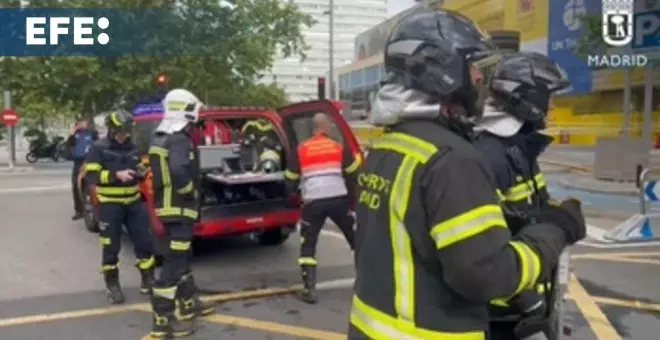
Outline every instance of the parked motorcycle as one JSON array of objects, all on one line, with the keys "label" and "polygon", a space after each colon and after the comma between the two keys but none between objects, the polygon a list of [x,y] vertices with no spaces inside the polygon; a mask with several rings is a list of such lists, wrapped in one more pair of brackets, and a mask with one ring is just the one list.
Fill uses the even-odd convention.
[{"label": "parked motorcycle", "polygon": [[64,138],[60,136],[56,136],[50,141],[45,141],[42,139],[38,139],[30,141],[29,151],[26,155],[26,161],[30,163],[36,163],[39,159],[48,158],[52,159],[54,162],[58,162],[63,155],[64,147]]}]

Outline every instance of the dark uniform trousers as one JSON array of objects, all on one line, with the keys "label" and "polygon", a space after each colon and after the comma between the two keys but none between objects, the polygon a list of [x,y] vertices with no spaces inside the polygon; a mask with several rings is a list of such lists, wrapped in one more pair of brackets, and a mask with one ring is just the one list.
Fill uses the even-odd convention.
[{"label": "dark uniform trousers", "polygon": [[305,204],[302,209],[301,216],[301,243],[299,265],[316,265],[315,254],[319,235],[327,217],[338,226],[352,249],[354,248],[354,233],[353,228],[354,222],[354,218],[350,213],[350,203],[347,195],[342,197],[332,198],[317,200]]},{"label": "dark uniform trousers", "polygon": [[72,196],[74,207],[74,212],[82,214],[84,211],[84,205],[81,199],[80,193],[80,189],[78,185],[78,177],[80,173],[81,167],[84,163],[84,159],[77,159],[73,161],[73,165],[71,181],[72,185]]},{"label": "dark uniform trousers", "polygon": [[164,260],[161,272],[156,284],[157,287],[164,288],[175,286],[180,283],[183,277],[187,275],[191,272],[190,261],[192,255],[191,244],[193,236],[194,225],[192,221],[180,221],[178,222],[165,222],[164,227],[166,234],[165,239],[168,245],[163,255]]},{"label": "dark uniform trousers", "polygon": [[99,217],[100,239],[102,246],[102,264],[104,269],[111,269],[115,268],[118,262],[118,256],[121,246],[122,227],[125,225],[133,244],[135,254],[137,259],[139,269],[148,269],[153,266],[153,255],[152,240],[149,228],[150,221],[145,203],[141,199],[130,203],[103,203],[99,204]]}]

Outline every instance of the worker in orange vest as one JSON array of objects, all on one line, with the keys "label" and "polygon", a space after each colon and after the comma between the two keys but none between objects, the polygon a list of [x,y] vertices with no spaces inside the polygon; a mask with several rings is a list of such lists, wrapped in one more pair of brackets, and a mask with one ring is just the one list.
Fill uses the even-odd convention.
[{"label": "worker in orange vest", "polygon": [[303,288],[298,296],[302,301],[312,304],[317,302],[315,290],[316,282],[316,261],[315,256],[317,240],[325,221],[328,217],[340,228],[351,248],[354,248],[354,216],[351,205],[354,196],[356,183],[356,174],[360,164],[360,158],[356,158],[350,150],[331,138],[329,132],[332,124],[326,115],[319,113],[313,117],[314,127],[314,135],[299,145],[297,149],[297,155],[288,163],[284,174],[288,181],[290,189],[300,189],[303,204],[300,230],[302,241],[298,263],[301,269]]}]

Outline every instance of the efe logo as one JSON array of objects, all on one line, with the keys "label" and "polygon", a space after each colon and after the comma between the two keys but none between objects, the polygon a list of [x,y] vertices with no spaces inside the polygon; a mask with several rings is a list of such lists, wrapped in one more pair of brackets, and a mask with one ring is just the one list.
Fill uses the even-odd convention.
[{"label": "efe logo", "polygon": [[[47,45],[59,45],[59,36],[64,36],[73,34],[73,45],[94,45],[95,41],[102,45],[108,44],[110,40],[110,36],[106,33],[101,33],[93,38],[93,28],[95,24],[99,29],[104,30],[110,26],[109,20],[104,17],[96,19],[92,17],[26,17],[26,45],[40,46]],[[73,22],[72,32],[70,33],[69,27]],[[48,33],[45,32],[48,27]]]}]

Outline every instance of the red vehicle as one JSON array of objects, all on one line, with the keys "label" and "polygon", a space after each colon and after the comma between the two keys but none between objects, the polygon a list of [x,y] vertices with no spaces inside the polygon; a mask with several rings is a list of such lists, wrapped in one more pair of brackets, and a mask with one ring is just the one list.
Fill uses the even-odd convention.
[{"label": "red vehicle", "polygon": [[[197,238],[213,238],[227,235],[248,234],[262,245],[274,245],[283,243],[294,229],[300,217],[300,209],[299,198],[287,195],[282,175],[271,177],[266,181],[253,181],[241,182],[240,178],[260,176],[255,173],[240,173],[225,175],[204,168],[232,158],[231,152],[237,152],[239,145],[230,143],[210,146],[200,146],[200,161],[203,175],[200,179],[201,202],[199,207],[200,215],[194,233]],[[325,112],[334,122],[333,137],[351,149],[358,157],[362,157],[359,145],[349,126],[340,113],[341,106],[338,102],[324,101],[312,101],[294,104],[274,111],[261,108],[247,107],[218,107],[204,108],[200,113],[200,121],[224,121],[227,125],[239,131],[243,123],[252,119],[266,119],[271,122],[277,133],[284,151],[282,167],[290,159],[292,150],[296,150],[297,145],[312,135],[314,113]],[[162,113],[135,116],[136,126],[133,138],[140,148],[146,151],[150,137],[162,117]],[[153,201],[150,186],[150,176],[147,176],[142,189],[145,194],[152,218],[152,226],[155,231],[163,230],[154,214]],[[228,176],[237,180],[226,182],[227,178],[217,181],[222,176]],[[255,190],[263,195],[241,195]],[[238,201],[227,197],[242,197]]]}]

